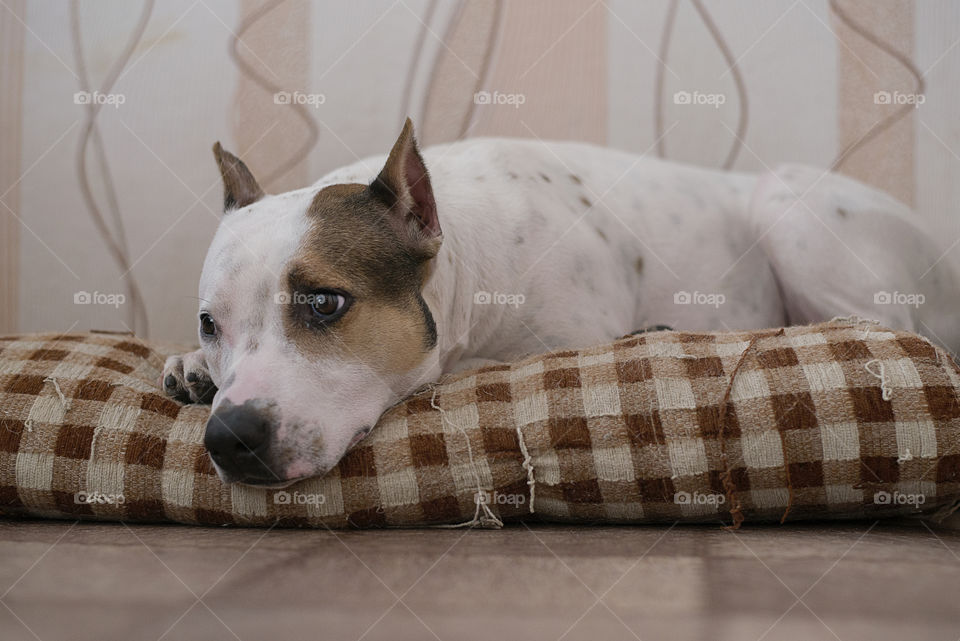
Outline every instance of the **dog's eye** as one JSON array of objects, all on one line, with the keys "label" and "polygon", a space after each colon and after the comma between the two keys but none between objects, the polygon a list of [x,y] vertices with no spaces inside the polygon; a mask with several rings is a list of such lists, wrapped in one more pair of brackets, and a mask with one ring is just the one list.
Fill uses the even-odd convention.
[{"label": "dog's eye", "polygon": [[325,322],[329,322],[338,318],[346,311],[347,303],[347,298],[343,295],[334,291],[324,290],[315,292],[311,295],[310,308],[313,314],[316,318]]},{"label": "dog's eye", "polygon": [[202,313],[200,316],[200,330],[202,335],[206,337],[215,337],[217,330],[216,324],[210,314],[206,313]]}]

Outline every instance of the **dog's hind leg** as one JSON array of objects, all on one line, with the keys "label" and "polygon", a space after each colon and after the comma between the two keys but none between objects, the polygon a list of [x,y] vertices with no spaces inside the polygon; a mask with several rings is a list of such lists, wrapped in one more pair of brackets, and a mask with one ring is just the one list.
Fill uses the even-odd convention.
[{"label": "dog's hind leg", "polygon": [[784,300],[790,324],[817,322],[840,316],[860,316],[893,328],[918,332],[953,351],[960,348],[960,325],[955,317],[960,297],[960,279],[910,209],[889,196],[849,178],[801,166],[784,166],[760,178],[749,210],[751,229],[773,268]]}]

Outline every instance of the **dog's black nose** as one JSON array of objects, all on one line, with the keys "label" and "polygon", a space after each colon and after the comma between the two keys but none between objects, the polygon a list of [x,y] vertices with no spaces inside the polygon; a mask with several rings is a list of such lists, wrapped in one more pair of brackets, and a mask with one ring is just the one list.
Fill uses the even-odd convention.
[{"label": "dog's black nose", "polygon": [[276,477],[267,465],[270,420],[265,411],[245,405],[230,405],[217,409],[209,418],[205,429],[204,444],[215,463],[230,477],[239,480],[258,480],[267,482]]}]

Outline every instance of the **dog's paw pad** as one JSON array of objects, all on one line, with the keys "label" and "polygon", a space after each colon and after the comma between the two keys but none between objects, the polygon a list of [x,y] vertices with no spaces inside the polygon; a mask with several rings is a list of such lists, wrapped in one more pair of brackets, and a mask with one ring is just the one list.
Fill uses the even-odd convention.
[{"label": "dog's paw pad", "polygon": [[208,404],[212,402],[213,398],[217,391],[217,387],[213,383],[208,375],[202,375],[192,372],[187,374],[187,390],[193,403]]},{"label": "dog's paw pad", "polygon": [[195,358],[193,354],[182,356],[172,356],[167,359],[161,378],[161,385],[165,393],[170,397],[182,403],[201,403],[206,404],[212,401],[217,389],[209,375],[201,358]]}]

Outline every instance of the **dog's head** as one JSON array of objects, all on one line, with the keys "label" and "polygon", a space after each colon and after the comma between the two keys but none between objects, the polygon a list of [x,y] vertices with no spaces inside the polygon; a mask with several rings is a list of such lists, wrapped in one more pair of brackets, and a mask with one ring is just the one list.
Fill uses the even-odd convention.
[{"label": "dog's head", "polygon": [[265,195],[244,163],[215,144],[214,151],[224,182],[225,214],[206,257],[200,282],[199,336],[211,376],[218,388],[204,442],[222,480],[275,487],[329,471],[355,442],[364,437],[387,408],[439,373],[436,354],[437,330],[422,291],[442,238],[430,179],[408,120],[379,175],[369,184],[339,184],[303,189],[274,196]]}]

